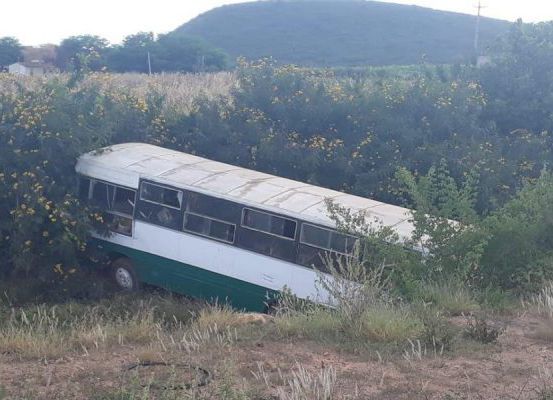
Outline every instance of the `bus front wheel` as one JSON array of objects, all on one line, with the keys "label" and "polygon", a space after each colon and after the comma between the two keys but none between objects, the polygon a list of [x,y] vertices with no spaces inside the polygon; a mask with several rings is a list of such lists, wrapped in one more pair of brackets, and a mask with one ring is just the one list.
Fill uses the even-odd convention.
[{"label": "bus front wheel", "polygon": [[117,286],[121,289],[128,292],[137,291],[139,288],[139,282],[136,274],[133,267],[131,260],[127,258],[118,258],[112,262],[112,276]]}]

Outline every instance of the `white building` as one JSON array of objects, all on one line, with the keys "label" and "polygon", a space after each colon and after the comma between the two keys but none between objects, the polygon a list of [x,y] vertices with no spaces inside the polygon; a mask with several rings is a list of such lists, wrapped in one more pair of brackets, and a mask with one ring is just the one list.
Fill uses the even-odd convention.
[{"label": "white building", "polygon": [[45,74],[47,69],[45,65],[40,61],[31,61],[27,62],[19,62],[9,65],[8,69],[9,73],[21,75],[32,76],[41,76]]}]

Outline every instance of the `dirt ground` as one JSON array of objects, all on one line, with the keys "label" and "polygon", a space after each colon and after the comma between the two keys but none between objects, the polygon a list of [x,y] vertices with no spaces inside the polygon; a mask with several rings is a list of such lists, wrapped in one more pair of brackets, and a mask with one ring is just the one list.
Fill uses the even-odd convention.
[{"label": "dirt ground", "polygon": [[[234,374],[255,385],[260,385],[260,371],[264,371],[268,384],[263,384],[265,395],[257,399],[273,399],[278,387],[286,387],[282,376],[287,376],[299,364],[315,374],[321,369],[332,368],[336,373],[336,398],[345,399],[548,399],[539,392],[553,387],[553,343],[538,339],[535,335],[540,323],[537,317],[522,315],[503,320],[507,330],[500,337],[497,344],[481,345],[442,355],[430,351],[420,357],[415,352],[379,358],[378,354],[356,355],[308,341],[294,342],[267,339],[238,342],[225,351],[207,351],[192,357],[173,353],[169,355],[157,354],[149,347],[133,346],[121,346],[109,351],[95,351],[63,357],[54,361],[23,361],[6,354],[0,356],[0,387],[4,388],[6,398],[67,399],[101,398],[98,394],[119,388],[131,379],[128,366],[143,358],[162,360],[166,356],[173,362],[183,362],[206,366],[215,364],[231,366]],[[212,373],[213,381],[200,389],[208,399],[210,387],[222,374],[220,370]]]}]

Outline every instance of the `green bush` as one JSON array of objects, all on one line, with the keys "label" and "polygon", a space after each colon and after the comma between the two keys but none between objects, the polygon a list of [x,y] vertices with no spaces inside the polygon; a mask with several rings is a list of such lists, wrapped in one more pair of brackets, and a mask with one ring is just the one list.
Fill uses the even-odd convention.
[{"label": "green bush", "polygon": [[545,281],[553,279],[553,215],[550,205],[553,200],[553,175],[545,170],[537,181],[528,184],[509,202],[501,209],[483,221],[483,227],[487,231],[489,239],[482,256],[481,281],[484,285],[492,284],[505,289],[516,289],[520,291],[537,291]]}]

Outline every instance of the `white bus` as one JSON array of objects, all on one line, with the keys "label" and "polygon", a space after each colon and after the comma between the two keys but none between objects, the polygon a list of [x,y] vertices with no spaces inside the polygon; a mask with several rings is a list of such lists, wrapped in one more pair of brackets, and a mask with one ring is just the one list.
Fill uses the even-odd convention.
[{"label": "white bus", "polygon": [[319,302],[326,302],[318,285],[318,270],[323,268],[322,257],[325,253],[335,255],[351,254],[356,238],[337,231],[325,205],[326,198],[355,212],[361,211],[395,230],[401,239],[408,239],[413,231],[410,211],[404,208],[183,153],[143,143],[124,143],[81,155],[75,168],[79,176],[79,196],[107,210],[110,235],[93,234],[100,247],[111,256],[115,282],[125,290],[134,290],[142,282],[191,296],[230,302],[234,307],[251,310],[262,310],[268,300],[285,287],[299,297]]}]

